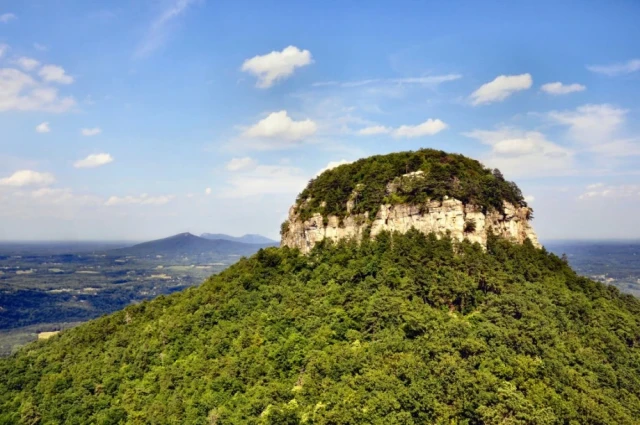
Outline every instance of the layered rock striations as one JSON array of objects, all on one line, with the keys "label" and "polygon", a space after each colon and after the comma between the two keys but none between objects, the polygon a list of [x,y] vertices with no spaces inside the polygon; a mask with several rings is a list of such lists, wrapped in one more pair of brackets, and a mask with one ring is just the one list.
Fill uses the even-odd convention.
[{"label": "layered rock striations", "polygon": [[[465,204],[460,200],[446,196],[441,200],[432,200],[422,203],[382,203],[375,214],[371,214],[367,211],[363,213],[353,213],[355,200],[358,199],[358,187],[345,204],[346,216],[326,215],[316,212],[305,219],[300,214],[302,207],[313,202],[311,197],[290,207],[288,219],[283,225],[281,245],[300,249],[302,253],[309,253],[317,243],[325,239],[336,241],[343,239],[352,239],[361,240],[364,234],[368,234],[373,238],[384,231],[405,233],[413,228],[425,234],[434,233],[439,236],[448,235],[459,242],[465,239],[486,247],[488,234],[492,233],[521,244],[528,238],[535,246],[540,247],[537,237],[530,223],[532,211],[529,207],[515,205],[505,200],[502,204],[502,208],[485,208],[471,203]],[[399,177],[388,183],[386,189],[387,196],[396,193],[402,185],[423,178],[422,172],[412,172]]]},{"label": "layered rock striations", "polygon": [[426,234],[431,233],[438,235],[449,234],[452,238],[460,241],[464,239],[486,246],[488,232],[507,238],[521,244],[528,238],[536,246],[540,246],[535,233],[528,219],[530,209],[526,207],[517,207],[505,201],[503,212],[495,210],[484,213],[481,208],[470,204],[465,205],[457,199],[446,199],[442,201],[432,201],[424,205],[398,204],[383,204],[376,215],[370,219],[368,213],[347,216],[341,220],[335,215],[324,217],[318,213],[306,220],[301,220],[294,205],[290,208],[288,220],[282,235],[281,245],[299,249],[304,253],[308,253],[316,244],[324,239],[337,240],[348,238],[360,240],[368,228],[371,238],[384,231],[404,233],[413,228]]}]

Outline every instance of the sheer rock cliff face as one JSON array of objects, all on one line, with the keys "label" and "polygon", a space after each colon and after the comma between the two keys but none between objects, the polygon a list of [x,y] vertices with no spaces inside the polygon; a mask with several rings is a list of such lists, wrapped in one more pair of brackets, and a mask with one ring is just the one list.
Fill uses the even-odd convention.
[{"label": "sheer rock cliff face", "polygon": [[[486,247],[487,235],[489,231],[522,244],[528,237],[535,246],[540,246],[535,233],[529,222],[530,209],[526,207],[517,207],[505,201],[503,211],[489,211],[485,214],[480,207],[470,204],[465,205],[459,200],[447,197],[442,201],[432,201],[423,205],[399,204],[382,204],[375,216],[370,219],[368,213],[347,215],[342,221],[336,216],[329,216],[325,219],[321,214],[317,213],[305,221],[301,220],[296,210],[296,204],[290,208],[288,222],[283,231],[281,245],[299,249],[306,254],[320,241],[327,238],[335,241],[346,238],[361,239],[366,229],[370,228],[370,234],[373,238],[384,230],[404,233],[413,228],[426,234],[431,233],[442,235],[449,233],[453,239],[460,240],[467,239],[472,242],[477,242]],[[347,210],[351,211],[352,205],[347,204]]]}]

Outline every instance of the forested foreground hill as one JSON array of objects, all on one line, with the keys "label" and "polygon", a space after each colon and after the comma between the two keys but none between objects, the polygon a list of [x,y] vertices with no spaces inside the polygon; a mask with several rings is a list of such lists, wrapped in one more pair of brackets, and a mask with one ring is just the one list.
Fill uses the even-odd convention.
[{"label": "forested foreground hill", "polygon": [[466,242],[457,244],[413,231],[404,235],[383,233],[374,241],[364,240],[360,246],[346,242],[334,245],[319,244],[308,257],[287,248],[270,248],[240,262],[196,288],[136,305],[30,346],[0,364],[0,424],[298,424],[637,424],[640,417],[640,301],[613,288],[578,276],[557,257],[527,243],[519,245],[491,237],[486,252]]}]

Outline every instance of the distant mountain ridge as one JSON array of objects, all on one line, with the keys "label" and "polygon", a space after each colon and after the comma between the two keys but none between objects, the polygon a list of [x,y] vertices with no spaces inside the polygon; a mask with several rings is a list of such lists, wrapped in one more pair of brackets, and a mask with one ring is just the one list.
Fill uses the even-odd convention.
[{"label": "distant mountain ridge", "polygon": [[169,237],[142,243],[126,248],[122,248],[108,251],[111,254],[141,256],[155,256],[159,255],[168,256],[199,256],[203,254],[230,255],[250,255],[254,253],[259,249],[263,247],[270,246],[270,244],[252,244],[220,239],[213,240],[201,237],[185,232]]},{"label": "distant mountain ridge", "polygon": [[253,244],[266,244],[277,245],[278,241],[274,240],[258,234],[247,234],[238,237],[225,234],[211,233],[203,233],[200,237],[211,240],[224,240],[244,243]]}]

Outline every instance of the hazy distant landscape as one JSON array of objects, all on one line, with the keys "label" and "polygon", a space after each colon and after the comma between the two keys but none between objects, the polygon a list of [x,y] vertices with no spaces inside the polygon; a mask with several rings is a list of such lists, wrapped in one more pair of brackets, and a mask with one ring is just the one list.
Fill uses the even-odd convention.
[{"label": "hazy distant landscape", "polygon": [[[221,234],[204,234],[200,237],[186,233],[165,239],[137,244],[116,242],[0,243],[0,355],[8,355],[18,347],[36,339],[43,333],[62,330],[107,313],[118,310],[129,304],[171,293],[199,283],[211,275],[218,273],[244,256],[250,255],[262,247],[275,245],[275,241],[256,235],[233,237]],[[544,244],[548,250],[560,256],[566,254],[571,266],[581,274],[595,280],[615,286],[623,292],[640,296],[640,242],[551,241]]]},{"label": "hazy distant landscape", "polygon": [[615,286],[623,292],[640,297],[640,241],[550,241],[544,245],[550,251],[558,255],[566,254],[570,265],[578,273],[597,281]]},{"label": "hazy distant landscape", "polygon": [[[244,256],[249,256],[261,248],[274,245],[269,239],[252,237],[227,237],[219,234],[217,239],[209,239],[184,233],[168,238],[134,245],[120,242],[0,243],[0,355],[8,355],[19,346],[36,339],[40,333],[62,330],[104,314],[118,310],[127,305],[174,292],[199,283],[209,276],[219,272]],[[236,240],[260,241],[260,243],[244,243]]]}]

